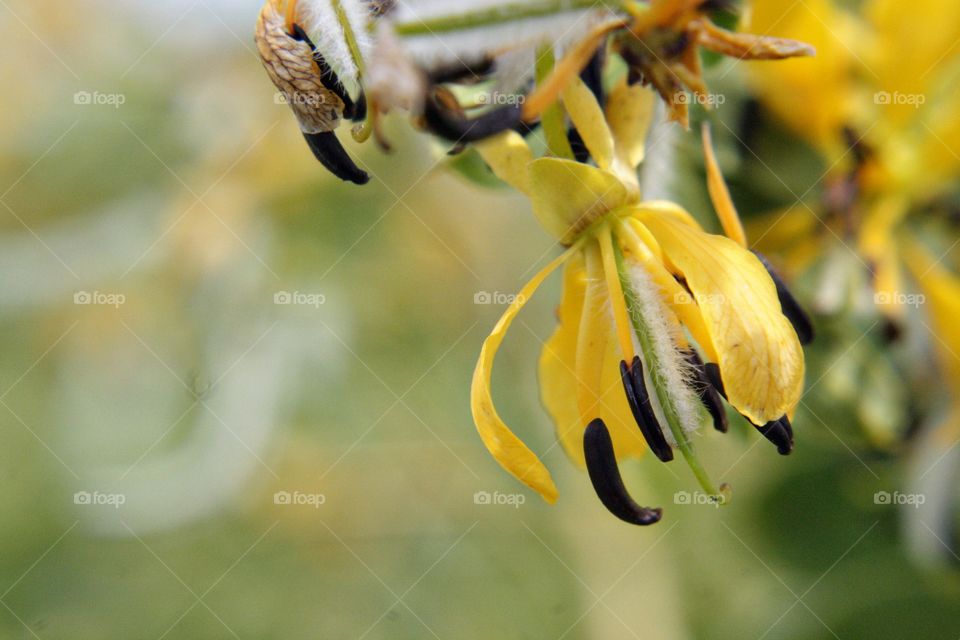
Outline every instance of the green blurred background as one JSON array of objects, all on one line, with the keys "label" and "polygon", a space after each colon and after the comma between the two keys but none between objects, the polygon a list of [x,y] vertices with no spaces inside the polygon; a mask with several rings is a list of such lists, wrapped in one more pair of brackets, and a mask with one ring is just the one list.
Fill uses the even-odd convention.
[{"label": "green blurred background", "polygon": [[[476,436],[469,410],[469,382],[480,344],[504,308],[500,303],[556,252],[519,197],[474,187],[435,164],[443,152],[412,133],[401,117],[388,123],[398,151],[385,157],[370,146],[359,155],[376,177],[363,189],[335,182],[316,165],[254,55],[251,32],[259,6],[254,0],[136,3],[0,0],[3,97],[0,161],[0,435],[0,638],[443,638],[960,638],[960,588],[947,542],[945,565],[919,562],[907,552],[902,533],[911,509],[875,503],[876,491],[905,491],[902,463],[867,449],[849,411],[822,395],[858,352],[859,331],[837,332],[812,348],[795,454],[783,459],[738,420],[728,436],[704,431],[698,449],[715,476],[735,487],[729,507],[677,504],[676,492],[695,489],[687,469],[644,460],[623,465],[631,491],[646,503],[665,507],[658,526],[636,529],[614,520],[596,499],[585,475],[567,462],[537,401],[536,358],[553,325],[559,283],[550,281],[519,318],[499,357],[494,389],[502,412],[556,475],[562,499],[551,508],[500,470]],[[690,209],[706,212],[699,186],[681,190]],[[722,66],[724,90],[735,96],[742,82]],[[477,492],[507,496],[512,504],[483,504]],[[736,126],[733,105],[715,116]]]}]

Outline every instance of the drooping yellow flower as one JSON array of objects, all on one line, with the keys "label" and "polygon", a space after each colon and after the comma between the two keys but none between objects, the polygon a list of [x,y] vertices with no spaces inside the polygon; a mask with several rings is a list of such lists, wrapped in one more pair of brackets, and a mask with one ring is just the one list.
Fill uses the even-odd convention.
[{"label": "drooping yellow flower", "polygon": [[723,500],[696,459],[689,437],[706,419],[705,407],[717,428],[726,431],[726,417],[718,392],[786,454],[793,448],[790,420],[803,388],[804,360],[799,338],[785,311],[802,325],[795,302],[758,256],[747,250],[737,216],[716,167],[711,164],[710,189],[727,236],[707,234],[686,211],[671,202],[643,201],[635,172],[644,155],[643,143],[655,96],[649,89],[623,81],[612,90],[603,110],[592,92],[578,79],[563,92],[563,105],[597,166],[554,157],[536,158],[521,136],[510,131],[477,146],[495,174],[528,196],[538,220],[566,249],[526,284],[484,342],[473,378],[471,397],[473,416],[482,439],[500,465],[552,503],[559,493],[545,465],[508,427],[495,409],[490,389],[495,355],[512,321],[548,275],[563,265],[563,290],[557,329],[544,346],[540,360],[541,396],[567,454],[579,465],[585,465],[601,500],[619,518],[639,525],[659,521],[661,511],[638,506],[627,494],[616,466],[616,459],[641,455],[648,446],[662,461],[669,461],[678,447],[705,490]]}]

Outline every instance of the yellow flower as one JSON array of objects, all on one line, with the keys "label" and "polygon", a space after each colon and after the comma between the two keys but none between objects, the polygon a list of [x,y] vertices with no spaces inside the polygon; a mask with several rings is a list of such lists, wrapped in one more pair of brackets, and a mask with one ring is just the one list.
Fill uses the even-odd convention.
[{"label": "yellow flower", "polygon": [[761,105],[818,150],[827,169],[821,196],[773,213],[756,223],[757,235],[765,238],[763,247],[783,253],[796,270],[806,269],[816,256],[830,253],[831,246],[849,239],[873,285],[877,307],[893,321],[904,317],[900,243],[904,224],[954,187],[960,164],[956,149],[960,148],[960,96],[953,81],[960,56],[960,4],[951,0],[922,0],[904,11],[903,3],[892,0],[866,0],[857,16],[830,0],[785,3],[774,0],[753,0],[750,27],[758,32],[801,39],[816,46],[817,58],[785,61],[774,70],[759,64],[750,69]]},{"label": "yellow flower", "polygon": [[597,166],[551,157],[535,159],[521,136],[510,131],[477,146],[494,173],[530,197],[538,221],[567,249],[528,282],[485,340],[474,374],[471,397],[473,416],[482,439],[501,466],[553,503],[559,494],[550,474],[538,457],[515,435],[496,412],[490,391],[495,355],[512,321],[548,275],[564,265],[559,326],[544,346],[540,360],[541,395],[566,452],[578,465],[585,465],[601,500],[617,517],[639,525],[658,521],[661,511],[638,506],[625,491],[615,460],[640,455],[648,446],[665,462],[678,447],[706,491],[723,501],[725,493],[714,488],[696,458],[689,437],[706,420],[705,407],[719,430],[726,431],[726,416],[718,392],[786,454],[793,448],[790,420],[803,388],[804,361],[800,341],[785,311],[802,325],[797,305],[757,256],[746,249],[739,221],[711,155],[710,191],[728,237],[706,233],[685,210],[669,202],[643,201],[635,172],[644,155],[643,143],[655,96],[646,88],[622,82],[612,90],[604,111],[588,88],[578,79],[563,92],[563,105]]}]

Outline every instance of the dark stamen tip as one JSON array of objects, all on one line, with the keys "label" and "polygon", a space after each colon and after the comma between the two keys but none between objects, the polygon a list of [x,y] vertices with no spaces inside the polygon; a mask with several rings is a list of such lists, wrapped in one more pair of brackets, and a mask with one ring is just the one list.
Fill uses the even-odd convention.
[{"label": "dark stamen tip", "polygon": [[716,391],[725,399],[727,398],[718,364],[714,363],[706,363],[704,366],[704,372],[709,382]]},{"label": "dark stamen tip", "polygon": [[777,420],[771,421],[762,426],[754,425],[761,434],[776,446],[779,454],[784,455],[788,455],[792,452],[794,444],[792,427],[786,415]]},{"label": "dark stamen tip", "polygon": [[689,348],[685,355],[693,370],[698,382],[696,390],[702,403],[710,414],[715,429],[723,433],[727,432],[729,428],[727,414],[717,389],[710,382],[705,371],[705,365],[695,350]]},{"label": "dark stamen tip", "polygon": [[629,406],[633,416],[640,430],[652,452],[664,463],[673,460],[673,452],[663,433],[663,431],[653,410],[643,377],[643,367],[639,356],[635,356],[629,367],[624,360],[620,363],[621,376]]},{"label": "dark stamen tip", "polygon": [[588,473],[597,495],[606,508],[616,517],[631,524],[640,525],[650,525],[660,521],[663,511],[659,508],[650,508],[641,506],[632,499],[623,483],[617,464],[613,444],[607,428],[602,420],[596,418],[585,428],[583,443],[585,457]]},{"label": "dark stamen tip", "polygon": [[330,132],[308,133],[303,134],[314,156],[323,166],[340,179],[360,185],[366,184],[370,179],[368,174],[357,166],[351,159],[334,133]]},{"label": "dark stamen tip", "polygon": [[807,345],[814,339],[815,333],[812,322],[809,316],[792,294],[786,284],[764,255],[756,251],[753,251],[765,268],[775,284],[778,297],[784,315],[789,320],[798,336],[801,345]]},{"label": "dark stamen tip", "polygon": [[435,134],[455,142],[470,142],[479,141],[506,130],[516,128],[521,122],[522,101],[497,107],[473,118],[468,118],[444,105],[433,96],[425,101],[423,114],[426,125]]}]

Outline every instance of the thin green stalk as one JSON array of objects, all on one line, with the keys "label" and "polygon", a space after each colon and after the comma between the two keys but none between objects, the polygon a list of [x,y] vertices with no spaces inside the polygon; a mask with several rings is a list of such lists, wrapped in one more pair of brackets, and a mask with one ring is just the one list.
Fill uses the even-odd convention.
[{"label": "thin green stalk", "polygon": [[356,36],[351,25],[340,0],[332,0],[332,4],[339,23],[343,30],[345,39],[351,55],[357,68],[358,76],[362,78],[365,70],[364,63]]},{"label": "thin green stalk", "polygon": [[637,336],[650,376],[656,395],[671,432],[685,461],[690,468],[704,492],[716,498],[719,504],[726,504],[729,500],[730,494],[728,485],[722,485],[718,491],[696,455],[691,441],[680,423],[679,412],[674,399],[671,395],[660,373],[660,362],[654,346],[649,325],[646,320],[646,314],[658,311],[643,308],[643,302],[634,290],[627,273],[622,251],[614,241],[614,252],[619,276],[633,327]]},{"label": "thin green stalk", "polygon": [[[575,158],[572,148],[567,137],[565,111],[558,101],[545,109],[541,116],[541,123],[549,152],[554,156],[571,160]],[[555,64],[555,58],[552,44],[542,47],[536,54],[536,80],[538,85],[544,82],[549,76]]]},{"label": "thin green stalk", "polygon": [[396,33],[401,36],[411,36],[445,32],[492,25],[509,22],[522,19],[540,17],[573,10],[588,9],[609,4],[595,0],[530,0],[525,2],[517,2],[460,14],[445,16],[414,22],[397,24],[395,28]]}]

